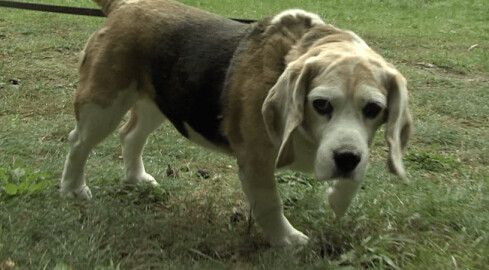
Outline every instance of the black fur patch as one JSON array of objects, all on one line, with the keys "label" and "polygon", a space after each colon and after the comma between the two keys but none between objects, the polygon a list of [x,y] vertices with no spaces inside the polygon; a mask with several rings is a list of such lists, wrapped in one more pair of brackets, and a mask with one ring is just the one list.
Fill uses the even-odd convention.
[{"label": "black fur patch", "polygon": [[172,33],[169,37],[167,30],[159,43],[150,61],[152,76],[152,81],[156,91],[155,100],[160,109],[182,135],[188,137],[188,132],[184,126],[185,122],[201,135],[211,142],[220,145],[228,145],[228,141],[222,135],[220,128],[222,118],[223,86],[227,71],[234,52],[239,43],[246,34],[247,25],[225,19],[214,19],[204,20],[196,20],[175,26],[170,24]]}]

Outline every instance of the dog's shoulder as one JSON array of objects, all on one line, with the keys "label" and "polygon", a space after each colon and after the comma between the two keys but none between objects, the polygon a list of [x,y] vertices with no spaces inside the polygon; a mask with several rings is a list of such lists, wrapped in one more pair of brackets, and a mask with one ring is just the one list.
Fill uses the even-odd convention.
[{"label": "dog's shoulder", "polygon": [[[229,140],[238,142],[243,140],[240,125],[244,122],[259,126],[262,121],[260,111],[264,100],[268,92],[276,82],[278,78],[286,68],[288,62],[291,61],[290,56],[295,47],[306,45],[300,43],[306,34],[314,32],[316,28],[322,28],[328,26],[318,15],[298,9],[284,11],[274,16],[263,19],[254,24],[243,39],[235,52],[228,71],[225,86],[226,100],[224,109],[225,119],[223,123],[223,129],[226,136]],[[262,130],[255,128],[256,132],[262,132]]]}]

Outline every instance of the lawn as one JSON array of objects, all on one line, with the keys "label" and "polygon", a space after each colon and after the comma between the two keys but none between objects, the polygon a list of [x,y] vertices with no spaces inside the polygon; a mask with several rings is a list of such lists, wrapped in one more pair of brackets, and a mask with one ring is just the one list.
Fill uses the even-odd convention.
[{"label": "lawn", "polygon": [[[300,249],[270,249],[250,217],[244,195],[240,188],[235,160],[223,155],[208,151],[185,140],[168,124],[162,126],[150,138],[145,151],[145,167],[162,185],[157,188],[141,187],[128,190],[119,184],[123,175],[120,147],[116,133],[94,149],[85,172],[94,197],[90,202],[59,198],[58,185],[67,149],[67,135],[74,126],[72,95],[77,83],[78,54],[88,37],[104,19],[0,8],[0,269],[489,269],[489,6],[485,0],[369,0],[251,1],[231,0],[210,1],[182,0],[181,2],[227,17],[256,19],[295,7],[318,13],[324,20],[341,28],[354,30],[408,78],[415,132],[404,159],[410,183],[404,184],[386,171],[385,160],[387,148],[380,131],[374,141],[369,169],[362,189],[343,218],[336,221],[325,199],[326,183],[318,183],[312,176],[283,171],[276,175],[289,221],[311,238],[310,244]],[[89,0],[39,0],[30,2],[89,7],[96,7]]]}]

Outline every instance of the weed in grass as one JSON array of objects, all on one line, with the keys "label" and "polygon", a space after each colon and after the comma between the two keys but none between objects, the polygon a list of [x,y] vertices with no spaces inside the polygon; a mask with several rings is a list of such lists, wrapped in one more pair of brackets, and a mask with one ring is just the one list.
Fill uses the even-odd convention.
[{"label": "weed in grass", "polygon": [[51,176],[46,173],[36,172],[32,172],[30,167],[26,167],[26,166],[18,164],[12,168],[0,168],[0,197],[9,196],[27,196],[41,192],[49,186],[51,181],[50,180]]}]

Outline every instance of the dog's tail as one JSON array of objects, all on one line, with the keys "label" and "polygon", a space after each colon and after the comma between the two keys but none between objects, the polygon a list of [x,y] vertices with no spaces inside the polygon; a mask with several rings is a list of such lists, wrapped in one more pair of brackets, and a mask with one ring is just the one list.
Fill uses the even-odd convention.
[{"label": "dog's tail", "polygon": [[91,0],[101,7],[102,10],[105,15],[108,16],[111,12],[119,7],[124,4],[125,0]]}]

